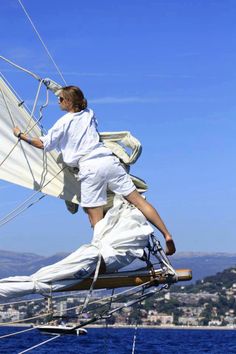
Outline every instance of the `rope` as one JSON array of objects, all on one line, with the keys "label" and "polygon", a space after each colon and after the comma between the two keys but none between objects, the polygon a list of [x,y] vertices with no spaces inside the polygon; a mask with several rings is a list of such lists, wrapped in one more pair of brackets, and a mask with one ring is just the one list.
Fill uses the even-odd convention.
[{"label": "rope", "polygon": [[[149,245],[149,249],[152,254],[159,260],[160,264],[163,264],[171,271],[172,275],[177,275],[175,270],[174,269],[171,265],[165,253],[162,248],[160,243],[152,233],[150,236],[150,238],[152,241],[153,245],[151,246],[150,242]],[[159,256],[158,254],[159,252]]]},{"label": "rope", "polygon": [[61,336],[59,335],[57,335],[53,337],[34,346],[31,347],[23,351],[18,353],[18,354],[22,354],[30,351],[49,342],[58,338],[59,337]]},{"label": "rope", "polygon": [[[25,201],[19,206],[0,220],[0,227],[4,225],[13,219],[27,209],[42,199],[45,195],[44,195],[37,200],[26,206],[22,209],[21,209],[28,201],[33,199],[36,195],[54,179],[65,167],[58,172],[50,181],[45,184],[35,193],[29,198]],[[40,81],[34,102],[33,108],[30,115],[30,120],[28,124],[26,129],[27,133],[31,131],[38,123],[42,118],[42,109],[48,105],[48,94],[47,92],[46,100],[45,104],[40,107],[40,116],[38,120],[34,122],[30,129],[29,127],[33,118],[34,112],[36,108],[39,96],[43,81],[39,78]],[[12,125],[15,126],[15,123],[9,106],[5,98],[5,96],[2,90],[1,91],[2,95],[6,106],[10,117],[12,122]],[[5,161],[6,161],[18,144],[20,140],[18,140],[0,163],[0,167],[2,166]],[[10,62],[14,65],[16,65],[14,63]]]},{"label": "rope", "polygon": [[[143,294],[143,289],[151,283],[150,281],[143,284],[121,292],[116,294],[115,297],[113,293],[109,296],[104,298],[102,298],[103,301],[109,299],[110,308],[111,306],[112,300],[119,298],[120,295],[124,295],[125,293],[133,291],[133,292],[130,296],[137,294],[140,290],[140,286],[142,288],[142,292]],[[159,289],[156,291],[150,291],[149,293],[141,295],[142,296],[138,298],[140,299],[131,300],[127,303],[113,310],[109,311],[108,310],[109,315],[108,317],[114,312],[116,312],[121,309],[136,303],[152,295],[158,291],[159,292],[164,288],[166,288],[166,284]],[[47,312],[48,313],[41,314],[36,316],[30,317],[20,320],[1,323],[0,322],[0,327],[3,326],[15,324],[20,323],[39,318],[46,317],[53,314],[53,313]],[[82,306],[80,305],[78,306],[73,307],[63,310],[66,312],[76,308],[80,308]],[[92,302],[91,301],[90,305],[101,302],[101,299]],[[102,315],[97,319],[100,319],[107,318]],[[55,315],[59,314],[59,310],[58,312],[54,312],[54,315]],[[102,305],[100,306],[104,306],[108,304],[106,303]],[[89,314],[91,311],[86,312]],[[82,326],[77,326],[78,328]],[[9,303],[12,304],[14,303]]]},{"label": "rope", "polygon": [[136,353],[135,352],[135,350],[137,335],[137,330],[138,328],[137,319],[136,322],[134,333],[133,339],[132,350],[132,354]]},{"label": "rope", "polygon": [[12,124],[13,128],[15,125],[15,124],[13,116],[9,106],[6,100],[3,90],[0,88],[3,99],[8,111]]},{"label": "rope", "polygon": [[[4,102],[7,108],[10,118],[12,122],[13,128],[15,125],[14,120],[10,109],[6,100],[5,97],[4,93],[1,88],[0,88],[2,96],[4,100]],[[0,168],[2,165],[7,159],[11,154],[17,145],[18,145],[19,141],[19,139],[13,146],[9,152],[0,163]]]},{"label": "rope", "polygon": [[82,309],[80,313],[81,314],[87,306],[87,305],[92,294],[93,289],[98,277],[99,273],[99,271],[101,263],[102,257],[101,253],[99,253],[98,257],[98,261],[96,267],[95,273],[93,279],[93,280],[88,293],[84,303],[82,307]]},{"label": "rope", "polygon": [[45,194],[40,197],[39,198],[23,208],[22,207],[38,193],[40,192],[38,190],[37,192],[27,199],[17,207],[13,210],[0,220],[0,227],[1,227],[6,224],[31,207],[41,200],[46,196]]},{"label": "rope", "polygon": [[[109,325],[108,322],[108,316],[105,320],[105,326],[106,330],[104,340],[104,354],[108,354],[109,350],[108,345],[108,334],[107,330]],[[109,312],[111,310],[112,300],[113,302],[113,297],[115,290],[116,289],[112,289],[112,290],[109,303],[109,310],[108,308]]]},{"label": "rope", "polygon": [[[134,293],[136,293],[141,290],[138,290],[138,289],[143,286],[147,286],[152,282],[150,281],[147,282],[140,285],[138,285],[132,288],[127,289],[118,293],[114,295],[113,294],[98,300],[95,300],[89,303],[91,305],[97,304],[98,303],[102,301],[111,301],[111,297],[114,299],[118,298],[120,296],[124,295],[129,292],[133,291],[135,288],[136,292]],[[63,310],[64,312],[68,312],[75,309],[79,309],[84,306],[82,305],[77,305]],[[106,304],[106,303],[102,305],[103,306],[107,305]],[[79,312],[82,313],[82,311]],[[53,299],[55,299],[54,297]],[[89,311],[88,312],[89,314]]]},{"label": "rope", "polygon": [[[46,90],[46,100],[44,104],[40,106],[39,113],[40,111],[39,118],[36,122],[37,125],[42,119],[43,117],[43,109],[47,107],[49,102],[49,92],[50,91]],[[43,128],[42,126],[40,127],[42,132],[43,132]]]},{"label": "rope", "polygon": [[[42,302],[46,299],[44,298],[36,298],[38,299],[24,300],[14,302],[2,303],[0,303],[0,306],[13,305],[18,304],[22,304],[22,303],[26,304],[32,302]],[[61,298],[68,297],[68,295],[60,295],[53,297],[53,300]],[[71,295],[70,296],[70,297],[74,297],[77,296],[73,294]]]},{"label": "rope", "polygon": [[46,312],[48,313],[46,313],[39,315],[31,317],[26,318],[21,320],[19,320],[8,322],[0,323],[0,327],[3,326],[15,324],[24,322],[35,319],[49,316],[50,315],[52,314],[50,313]]},{"label": "rope", "polygon": [[[65,166],[45,184],[42,186],[41,186],[39,190],[35,192],[32,196],[27,199],[19,206],[0,220],[0,227],[4,225],[13,219],[27,209],[46,196],[46,195],[41,196],[39,199],[29,205],[25,207],[21,210],[19,210],[22,207],[30,200],[36,195],[41,192],[43,188],[44,188],[56,178],[66,167],[67,166]],[[14,215],[15,211],[17,213]],[[17,211],[18,209],[19,211],[18,213]]]},{"label": "rope", "polygon": [[105,311],[103,313],[95,315],[90,319],[86,321],[85,321],[78,325],[74,327],[73,328],[73,329],[77,329],[83,327],[87,325],[98,321],[99,320],[105,319],[109,317],[114,313],[128,307],[132,306],[137,303],[142,301],[152,296],[157,292],[159,292],[163,289],[166,288],[166,283],[165,285],[161,287],[162,288],[156,290],[152,290],[139,296],[138,299],[131,300],[124,304],[115,308],[115,309],[108,311],[109,312]]},{"label": "rope", "polygon": [[[137,317],[136,319],[134,334],[133,339],[132,350],[132,354],[135,354],[135,350],[137,337],[138,321]],[[140,306],[141,302],[139,302],[138,305],[138,312],[139,312],[138,314],[140,315]],[[146,289],[143,288],[142,292],[142,296],[144,294],[144,290]]]},{"label": "rope", "polygon": [[20,66],[8,59],[2,56],[0,56],[0,60],[1,59],[5,61],[15,67],[27,73],[32,76],[37,80],[40,81],[41,79],[38,75],[32,72],[27,69],[24,68]]},{"label": "rope", "polygon": [[46,52],[54,65],[58,73],[62,79],[65,84],[66,86],[67,84],[64,78],[62,73],[56,63],[43,40],[35,26],[31,18],[26,10],[26,9],[22,3],[22,1],[20,0],[18,0],[19,3],[28,19],[32,26],[40,41],[46,51]]},{"label": "rope", "polygon": [[32,303],[38,302],[42,302],[46,299],[42,298],[37,298],[39,299],[26,300],[24,300],[13,302],[4,303],[0,303],[0,306],[14,305],[19,304],[26,304],[31,302]]},{"label": "rope", "polygon": [[30,115],[30,119],[28,123],[26,128],[25,133],[27,133],[33,129],[33,127],[37,124],[37,120],[32,127],[28,130],[28,128],[30,125],[34,115],[35,110],[37,105],[40,92],[43,82],[43,80],[40,80],[37,91],[34,102],[32,110]]},{"label": "rope", "polygon": [[[163,285],[160,289],[150,291],[144,295],[143,293],[145,288],[150,286],[151,280],[145,283],[126,290],[121,292],[114,295],[114,292],[109,296],[101,299],[104,301],[109,300],[109,308],[111,308],[112,301],[117,300],[122,301],[122,295],[132,291],[132,294],[127,296],[133,296],[141,290],[138,288],[142,288],[142,295],[137,299],[129,301],[123,305],[118,307],[113,310],[109,310],[107,315],[104,313],[89,320],[85,322],[81,325],[74,327],[75,328],[83,327],[85,325],[96,321],[100,319],[105,319],[113,314],[113,313],[118,311],[125,307],[134,305],[134,304],[143,300],[146,298],[151,296],[165,288],[166,288],[167,284]],[[52,313],[48,312],[46,313],[24,319],[15,321],[0,323],[0,326],[3,326],[15,324],[35,319],[45,317],[52,315],[56,316],[60,312],[56,312]],[[83,305],[79,305],[74,307],[68,308],[63,311],[67,312],[75,308],[79,308]],[[102,301],[99,299],[89,303],[93,305]],[[107,304],[106,302],[100,306],[106,306]],[[92,311],[87,311],[88,315]],[[39,298],[34,301],[40,300]],[[61,295],[57,297],[62,297]],[[26,302],[25,300],[21,302]],[[9,303],[10,305],[14,303]],[[118,298],[121,297],[121,299]]]},{"label": "rope", "polygon": [[131,300],[124,304],[114,309],[108,313],[109,316],[115,312],[116,312],[124,308],[132,306],[137,303],[142,301],[149,297],[154,295],[155,293],[159,292],[163,289],[166,288],[166,284],[159,289],[153,290],[155,289],[153,289],[148,292],[141,295],[140,295],[138,299]]},{"label": "rope", "polygon": [[[1,76],[3,81],[5,81],[5,82],[9,87],[13,93],[14,93],[16,97],[19,101],[20,103],[23,102],[23,101],[19,95],[7,79],[0,70],[0,74]],[[27,110],[28,112],[29,110],[25,103],[24,102],[25,107]],[[2,59],[4,58],[0,56],[1,60]]]},{"label": "rope", "polygon": [[[28,201],[29,200],[33,199],[35,195],[39,193],[43,188],[55,178],[58,174],[52,178],[46,185],[44,185],[35,193],[29,198],[25,201],[19,206],[0,220],[0,227],[4,225],[30,207],[35,204],[42,199],[45,195],[44,195],[21,210],[20,210]],[[29,130],[29,127],[33,118],[34,112],[36,108],[39,96],[40,90],[42,86],[43,81],[40,78],[40,81],[36,95],[34,102],[33,108],[30,115],[30,120],[28,124],[26,129],[27,133],[31,131],[38,123],[42,118],[42,109],[48,105],[48,94],[47,92],[46,100],[45,104],[40,107],[40,116],[38,120],[34,122],[34,123]],[[12,113],[3,93],[2,89],[1,88],[1,92],[6,106],[13,126],[15,126],[15,123],[13,118]],[[20,140],[18,140],[11,149],[1,162],[0,165],[0,168],[3,164],[8,158],[12,153],[18,144]]]},{"label": "rope", "polygon": [[[36,107],[39,95],[42,84],[42,80],[40,80],[40,81],[34,103],[32,111],[30,115],[30,120],[26,129],[26,131],[29,125],[33,117],[34,112]],[[13,128],[15,125],[14,120],[9,106],[5,98],[4,92],[0,88],[4,101],[4,102],[7,108],[10,118],[12,122]],[[14,150],[18,144],[20,140],[16,140],[18,141],[16,142],[8,153],[1,162],[0,164],[0,168],[2,166],[4,162],[5,162]],[[38,119],[28,131],[27,133],[32,130],[39,120]],[[42,119],[42,116],[40,116],[40,119]],[[46,104],[48,103],[47,101]]]},{"label": "rope", "polygon": [[26,332],[31,331],[37,329],[33,327],[34,328],[31,328],[27,329],[12,333],[0,336],[0,340],[1,339],[8,337],[13,336]]}]

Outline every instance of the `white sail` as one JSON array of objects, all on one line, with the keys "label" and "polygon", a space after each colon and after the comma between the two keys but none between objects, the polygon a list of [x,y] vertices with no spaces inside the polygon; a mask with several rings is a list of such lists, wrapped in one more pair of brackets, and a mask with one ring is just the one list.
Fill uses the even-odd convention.
[{"label": "white sail", "polygon": [[7,181],[35,190],[41,190],[43,193],[58,197],[78,203],[79,197],[78,183],[72,173],[67,169],[62,170],[63,166],[57,162],[59,157],[56,151],[45,154],[43,150],[37,149],[23,142],[17,140],[12,131],[13,126],[18,126],[24,132],[32,128],[30,135],[35,136],[41,136],[40,128],[36,125],[33,128],[34,121],[30,116],[28,112],[23,105],[19,105],[19,101],[1,77],[0,79],[0,142],[1,146],[0,153],[0,178]]}]

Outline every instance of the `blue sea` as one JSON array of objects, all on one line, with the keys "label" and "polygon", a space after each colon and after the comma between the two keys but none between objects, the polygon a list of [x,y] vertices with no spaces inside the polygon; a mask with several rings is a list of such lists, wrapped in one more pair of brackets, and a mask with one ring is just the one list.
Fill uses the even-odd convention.
[{"label": "blue sea", "polygon": [[[186,354],[191,353],[236,354],[236,330],[211,330],[167,329],[149,329],[137,328],[136,337],[135,354]],[[47,343],[28,352],[29,353],[40,353],[49,354],[54,353],[103,354],[125,354],[132,353],[133,338],[135,331],[133,328],[122,328],[118,329],[110,328],[90,328],[86,336],[80,336],[68,335],[59,337]],[[48,339],[52,338],[52,336],[40,333],[36,330],[32,330],[12,337],[0,338],[0,354],[19,353]],[[5,327],[0,329],[0,336],[5,334],[23,330],[23,328]]]}]

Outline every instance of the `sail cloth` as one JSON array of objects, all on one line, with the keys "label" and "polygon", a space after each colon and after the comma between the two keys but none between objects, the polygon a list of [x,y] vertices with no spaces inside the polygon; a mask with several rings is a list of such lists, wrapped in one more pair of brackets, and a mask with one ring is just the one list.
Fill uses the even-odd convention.
[{"label": "sail cloth", "polygon": [[[42,134],[39,126],[35,122],[22,104],[3,79],[0,76],[0,137],[1,141],[0,158],[0,179],[2,179],[34,190],[70,201],[78,204],[80,199],[80,188],[79,184],[71,170],[64,166],[57,151],[45,153],[43,150],[34,148],[28,144],[17,140],[12,131],[13,126],[18,126],[22,132],[29,131],[29,136],[41,136]],[[101,138],[104,142],[124,163],[128,165],[135,162],[141,153],[141,143],[129,133],[130,132],[115,132],[101,133]],[[146,190],[147,186],[144,181],[136,177],[131,177],[138,189],[142,192]],[[131,151],[130,155],[126,150],[126,147]]]},{"label": "sail cloth", "polygon": [[66,169],[63,169],[63,165],[57,162],[58,157],[58,153],[54,151],[45,154],[43,150],[34,148],[28,144],[17,140],[12,131],[13,126],[19,126],[22,132],[30,130],[30,135],[35,136],[40,136],[42,132],[23,105],[21,105],[19,100],[0,76],[0,139],[1,143],[0,156],[0,179],[35,190],[41,190],[43,193],[58,197],[78,203],[80,192],[78,189],[79,185],[73,174]]},{"label": "sail cloth", "polygon": [[144,248],[148,245],[149,239],[149,235],[154,231],[140,211],[120,196],[115,196],[113,207],[109,210],[104,218],[95,225],[93,238],[91,244],[84,245],[64,259],[52,265],[42,268],[38,271],[30,276],[16,276],[3,279],[0,280],[0,299],[27,295],[34,293],[45,295],[49,295],[54,291],[62,291],[71,286],[79,283],[95,271],[100,253],[105,261],[107,273],[110,273],[119,270],[132,262],[138,257],[142,257]]}]

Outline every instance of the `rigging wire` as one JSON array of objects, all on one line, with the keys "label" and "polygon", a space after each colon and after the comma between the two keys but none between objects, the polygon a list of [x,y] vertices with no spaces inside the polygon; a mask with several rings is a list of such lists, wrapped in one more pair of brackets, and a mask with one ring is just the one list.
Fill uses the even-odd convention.
[{"label": "rigging wire", "polygon": [[1,227],[17,217],[19,215],[23,213],[23,212],[31,207],[44,198],[46,195],[44,194],[34,201],[27,205],[24,205],[31,200],[34,196],[40,192],[41,191],[38,191],[36,192],[28,198],[26,200],[13,210],[2,218],[1,220],[0,218],[0,227]]},{"label": "rigging wire", "polygon": [[[19,139],[13,146],[6,156],[4,158],[0,163],[0,168],[2,165],[8,158],[14,150],[18,144],[19,143]],[[13,118],[10,110],[6,100],[5,101],[5,97],[1,88],[0,89],[1,92],[5,103],[9,114],[13,124],[14,124],[14,120]]]},{"label": "rigging wire", "polygon": [[[42,196],[37,200],[28,205],[25,206],[26,203],[31,200],[45,187],[65,169],[65,167],[64,167],[55,175],[35,193],[29,198],[27,199],[15,209],[0,220],[0,227],[4,225],[20,214],[27,209],[45,197],[45,195]],[[40,90],[42,86],[43,81],[41,80],[40,80],[32,111],[30,115],[30,120],[28,124],[26,129],[27,133],[31,131],[38,123],[42,118],[42,109],[48,105],[48,94],[47,92],[46,100],[45,104],[40,107],[40,115],[38,120],[34,122],[34,123],[29,129],[30,123],[30,122],[33,118],[34,112],[36,108],[39,96]],[[2,95],[5,103],[12,122],[13,126],[15,125],[13,117],[11,111],[5,98],[5,96],[2,90],[1,91]],[[11,154],[18,144],[20,140],[18,140],[13,146],[11,150],[9,152],[0,163],[0,167],[4,163]]]},{"label": "rigging wire", "polygon": [[[28,70],[18,66],[18,65],[1,56],[0,55],[0,59],[3,59],[9,62],[13,65],[17,67],[19,69],[27,72],[33,75],[33,76],[36,75],[38,79],[39,83],[39,84],[36,95],[34,101],[32,110],[31,110],[26,106],[25,101],[21,99],[19,95],[12,86],[3,74],[0,71],[0,75],[1,75],[4,82],[8,85],[10,89],[14,94],[19,102],[18,101],[18,106],[20,106],[24,103],[24,107],[29,115],[31,120],[34,120],[34,124],[31,128],[30,130],[26,130],[25,133],[29,133],[34,127],[36,125],[42,120],[43,115],[42,113],[43,109],[47,107],[49,102],[49,94],[47,89],[46,92],[46,98],[45,103],[40,106],[39,110],[40,114],[38,119],[34,119],[34,114],[36,107],[38,103],[39,94],[42,87],[42,83],[44,83],[45,85],[45,80],[40,78],[35,74],[31,72],[28,71]],[[5,97],[3,90],[0,88],[2,95],[10,117],[11,118],[13,127],[15,126],[14,120],[10,109]],[[29,121],[28,126],[30,123]]]},{"label": "rigging wire", "polygon": [[48,316],[53,314],[48,312],[46,313],[44,313],[39,315],[26,318],[20,320],[5,322],[0,323],[0,327],[14,324],[21,323],[23,322],[24,324],[26,321],[33,320],[39,318],[47,317]]},{"label": "rigging wire", "polygon": [[12,123],[13,128],[15,125],[14,119],[11,111],[6,99],[3,91],[1,87],[0,86],[0,90],[5,104],[9,115]]},{"label": "rigging wire", "polygon": [[[37,192],[33,194],[16,208],[0,220],[0,228],[3,224],[4,225],[20,214],[27,209],[38,202],[43,198],[46,196],[44,195],[42,196],[28,205],[25,206],[25,204],[34,198],[48,183],[47,184],[42,186]],[[42,80],[40,80],[40,81],[37,92],[34,102],[32,111],[30,115],[30,119],[29,121],[26,129],[27,133],[31,131],[34,127],[42,118],[42,109],[48,105],[48,92],[47,92],[45,104],[40,107],[40,115],[38,120],[34,122],[34,124],[29,128],[30,125],[34,115],[34,112],[36,108],[39,96],[40,90],[42,86]],[[0,88],[4,102],[7,108],[13,126],[14,128],[15,124],[13,116],[4,94],[1,88]],[[17,142],[16,142],[8,153],[0,163],[0,168],[3,164],[9,157],[16,147],[20,141],[21,140],[17,140]],[[58,174],[52,178],[49,182],[53,180]]]},{"label": "rigging wire", "polygon": [[[109,310],[107,314],[103,313],[97,316],[95,316],[90,320],[85,322],[80,325],[73,327],[73,329],[76,329],[84,326],[87,324],[92,323],[100,319],[106,319],[112,315],[113,313],[118,311],[128,306],[131,306],[138,303],[155,294],[168,287],[168,286],[169,285],[165,284],[161,286],[161,288],[144,293],[145,288],[146,287],[142,285],[142,293],[138,298],[138,299],[131,300],[124,304],[115,308],[115,309],[111,310],[111,301],[110,303]],[[56,335],[48,340],[41,342],[40,343],[29,348],[19,353],[19,354],[28,352],[45,344],[61,336],[60,334]],[[5,335],[1,337],[0,338],[3,338],[12,336],[25,332],[36,329],[35,327],[32,328]],[[135,345],[136,339],[136,333],[135,331],[134,341],[133,339],[132,353],[134,354]],[[47,316],[50,314],[48,313],[45,315]],[[111,297],[112,299],[113,295],[113,293]],[[39,316],[37,317],[41,317],[43,316]]]},{"label": "rigging wire", "polygon": [[131,300],[124,304],[119,306],[114,309],[107,312],[108,311],[104,311],[103,313],[95,315],[90,319],[85,321],[80,324],[73,327],[73,329],[77,329],[98,321],[98,320],[102,320],[107,318],[108,317],[109,317],[114,313],[128,307],[132,306],[137,303],[146,299],[152,296],[156,293],[161,291],[162,289],[166,288],[166,284],[165,284],[160,289],[152,290],[139,296],[137,299]]},{"label": "rigging wire", "polygon": [[[118,293],[110,295],[101,299],[95,300],[90,302],[89,304],[92,305],[97,304],[102,301],[106,301],[110,302],[112,297],[112,300],[119,298],[120,295],[120,298],[123,294],[123,296],[128,293],[134,290],[132,289],[135,289],[136,291],[134,294],[140,291],[140,290],[137,289],[141,288],[143,286],[147,286],[153,281],[148,281],[144,283],[133,287],[131,288],[126,289]],[[78,308],[78,309],[84,305],[76,305],[78,306],[71,307],[63,310],[64,312],[68,312],[74,309]],[[129,296],[128,294],[127,296]]]},{"label": "rigging wire", "polygon": [[[1,76],[3,81],[5,81],[11,90],[15,95],[17,99],[18,99],[20,103],[24,102],[16,91],[10,83],[0,70],[0,74]],[[29,108],[25,105],[25,102],[24,105],[27,111],[29,112]],[[1,57],[0,55],[0,59],[3,59],[2,55]]]},{"label": "rigging wire", "polygon": [[[138,325],[138,318],[136,318],[135,328],[134,333],[133,339],[132,350],[132,354],[135,354],[135,350],[137,337]],[[137,309],[139,313],[140,316],[140,310],[141,300],[137,305],[138,308]],[[143,296],[144,291],[144,287],[142,293]]]},{"label": "rigging wire", "polygon": [[[4,303],[0,303],[0,306],[14,305],[19,304],[26,303],[24,304],[38,302],[42,302],[46,299],[44,298],[38,298],[36,299],[32,299],[16,301],[12,302]],[[61,295],[55,296],[54,295],[53,300],[63,298],[67,298],[68,296],[68,294],[64,294],[66,295]],[[77,297],[77,295],[75,294],[70,294],[70,297]],[[95,289],[94,293],[96,291]],[[98,289],[97,291],[99,291]]]},{"label": "rigging wire", "polygon": [[[108,345],[108,337],[109,339],[108,334],[106,330],[105,334],[104,343],[104,354],[108,354],[109,353],[108,348],[109,350]],[[113,301],[113,296],[115,291],[114,287],[111,292],[110,300],[109,303],[109,307],[108,309],[110,312],[111,308]],[[106,318],[105,321],[105,327],[107,331],[109,325],[108,320],[108,318]]]},{"label": "rigging wire", "polygon": [[[37,120],[36,123],[35,121],[32,127],[28,130],[29,125],[30,126],[32,119],[33,121],[34,112],[35,112],[39,97],[40,92],[43,82],[42,78],[39,83],[39,84],[36,95],[34,102],[34,104],[30,115],[30,119],[26,128],[25,134],[26,133],[27,133],[33,129],[33,127],[37,124]],[[40,118],[42,118],[41,115]]]},{"label": "rigging wire", "polygon": [[138,321],[136,320],[135,328],[134,333],[133,339],[132,350],[132,354],[135,354],[135,349],[136,345],[137,335],[138,323],[137,323]]},{"label": "rigging wire", "polygon": [[40,343],[29,348],[25,350],[18,353],[18,354],[22,354],[30,351],[43,345],[49,342],[58,338],[59,337],[61,337],[61,335],[57,335],[53,337]]},{"label": "rigging wire", "polygon": [[[32,110],[30,114],[30,119],[26,128],[26,133],[28,134],[41,120],[43,116],[42,111],[48,104],[48,89],[46,96],[46,101],[40,108],[40,114],[39,119],[34,121],[34,123],[30,128],[31,122],[34,118],[34,114],[38,101],[41,88],[43,83],[43,79],[40,79],[37,75],[33,73],[28,70],[21,67],[5,58],[0,55],[0,58],[8,62],[12,65],[28,73],[41,82],[39,84],[34,102]],[[60,173],[66,167],[64,167],[47,183],[41,187],[38,191],[25,201],[19,206],[0,220],[0,227],[4,225],[20,214],[27,209],[42,199],[46,195],[44,195],[37,200],[33,202],[29,205],[21,209],[28,201],[33,199],[36,194],[38,193]],[[7,108],[13,127],[15,126],[14,118],[13,117],[9,106],[5,97],[4,93],[0,87],[2,97],[3,95],[4,102]],[[18,144],[20,140],[16,142],[8,153],[0,163],[0,168],[12,153]]]},{"label": "rigging wire", "polygon": [[0,60],[1,59],[5,61],[15,67],[27,73],[35,78],[36,80],[40,81],[41,79],[38,75],[34,73],[29,70],[22,67],[8,59],[2,56],[0,56]]},{"label": "rigging wire", "polygon": [[[30,207],[35,204],[43,198],[46,196],[44,195],[42,196],[28,205],[24,205],[31,200],[45,187],[60,173],[64,170],[64,166],[57,174],[53,176],[53,178],[41,187],[37,192],[33,194],[16,208],[0,220],[0,227],[4,225]],[[36,107],[38,102],[39,96],[43,81],[41,78],[39,84],[37,91],[32,110],[30,115],[30,119],[27,126],[26,131],[27,133],[31,131],[38,123],[42,118],[43,117],[42,112],[43,108],[47,106],[48,104],[48,91],[46,97],[46,101],[40,108],[40,114],[39,119],[35,121],[33,125],[29,128],[30,125],[33,118]],[[11,111],[4,94],[1,88],[0,88],[4,102],[7,108],[13,126],[15,126],[14,118],[13,117]],[[18,140],[0,163],[0,168],[3,164],[9,157],[18,144],[20,140]]]},{"label": "rigging wire", "polygon": [[[113,302],[118,299],[118,300],[126,295],[127,297],[137,294],[140,290],[140,288],[142,288],[145,286],[149,286],[152,282],[153,281],[148,281],[144,283],[124,290],[114,295],[114,292],[110,295],[101,299],[99,299],[89,302],[89,305],[92,305],[101,303],[101,301],[106,301],[110,304],[113,300]],[[15,324],[27,321],[38,318],[45,317],[51,314],[53,313],[51,313],[47,312],[33,317],[29,317],[22,320],[11,321],[2,323],[0,323],[0,327],[3,326],[10,324]],[[0,304],[2,306],[9,305],[32,302],[38,301],[42,301],[45,299],[37,299],[35,300],[27,300],[23,301],[6,303]],[[80,310],[83,306],[83,304],[79,305],[78,305],[64,309],[63,311],[66,312],[76,309],[81,312],[81,310]],[[52,297],[52,300],[63,297],[66,295],[62,295],[64,296],[60,296]],[[61,312],[57,311],[59,312],[54,312],[53,315],[57,315]],[[125,294],[132,292],[133,290],[133,293],[127,295]],[[106,303],[99,305],[102,306],[106,305]],[[90,313],[93,311],[89,311],[86,313]]]},{"label": "rigging wire", "polygon": [[[40,81],[34,103],[32,111],[30,115],[30,120],[27,127],[29,126],[32,119],[33,119],[33,115],[36,108],[39,96],[40,91],[42,84],[42,80],[40,80]],[[12,113],[5,97],[4,93],[0,87],[0,89],[1,93],[5,104],[7,108],[10,118],[12,122],[13,127],[15,126],[14,117],[13,119]],[[2,165],[8,158],[14,150],[18,144],[20,140],[18,138],[17,142],[16,142],[8,153],[0,163],[0,168]],[[33,125],[27,132],[27,133],[31,131],[38,122],[39,120],[33,124]],[[47,100],[45,104],[46,106],[48,103],[48,97],[47,95]],[[40,114],[40,119],[41,121],[42,117]]]},{"label": "rigging wire", "polygon": [[[44,188],[54,180],[66,167],[67,166],[64,166],[46,183],[39,188],[35,193],[28,198],[19,206],[0,220],[0,227],[4,225],[13,219],[21,213],[39,201],[47,195],[44,195],[39,198],[39,199],[34,202],[31,203],[31,204],[24,207],[24,205],[36,195],[41,192],[42,192],[43,187]],[[23,207],[22,211],[18,210]],[[14,214],[15,213],[17,214]]]},{"label": "rigging wire", "polygon": [[26,9],[21,0],[18,0],[18,1],[24,12],[29,21],[38,37],[41,43],[46,51],[46,52],[54,65],[58,73],[65,84],[66,86],[67,84],[66,82],[61,71],[53,58],[47,47],[39,33],[34,24]]},{"label": "rigging wire", "polygon": [[34,328],[31,328],[23,330],[8,334],[0,336],[0,339],[2,339],[13,336],[24,333],[25,332],[31,331],[37,329],[33,327]]}]

